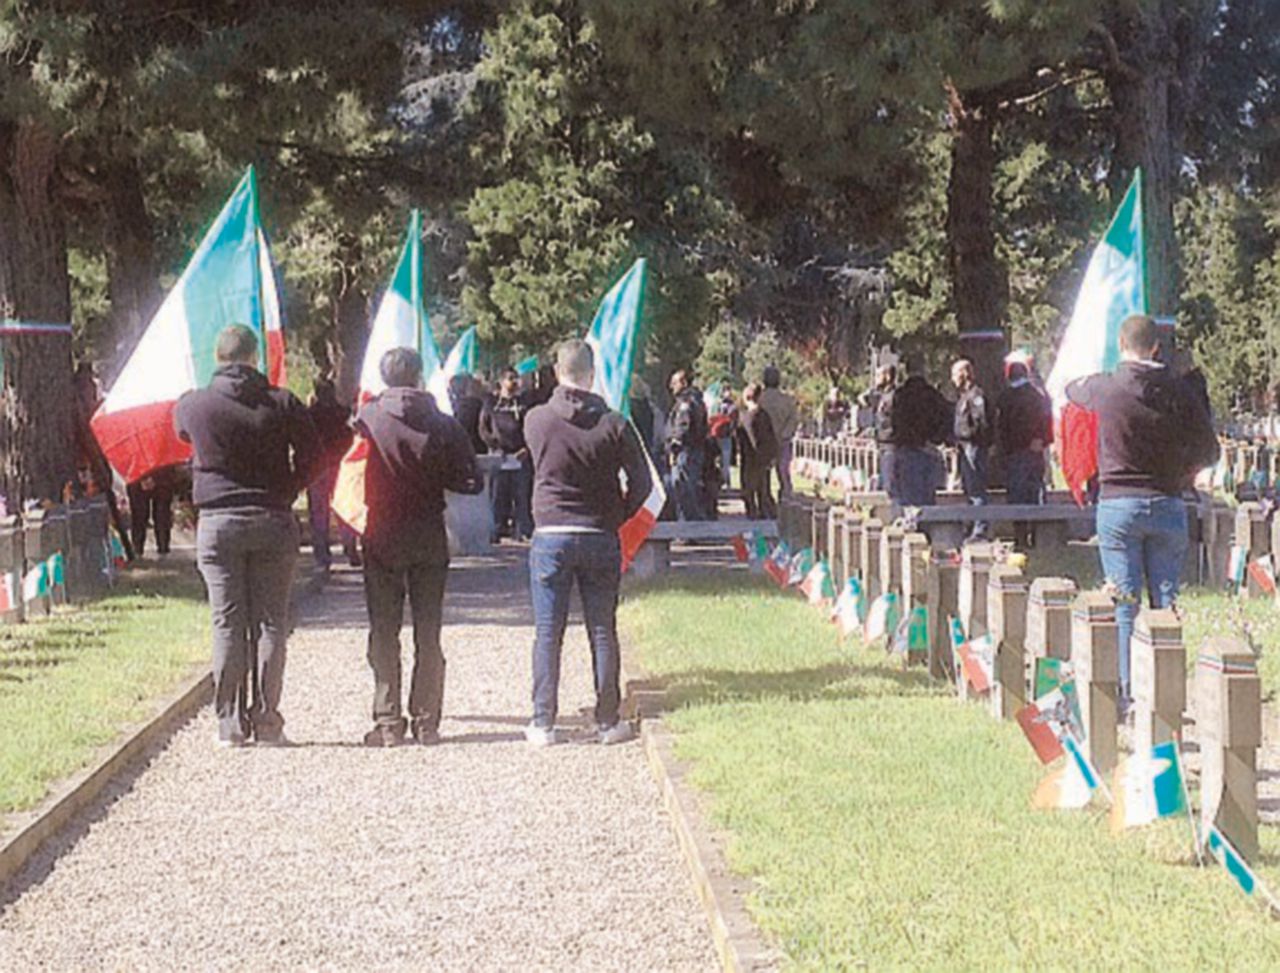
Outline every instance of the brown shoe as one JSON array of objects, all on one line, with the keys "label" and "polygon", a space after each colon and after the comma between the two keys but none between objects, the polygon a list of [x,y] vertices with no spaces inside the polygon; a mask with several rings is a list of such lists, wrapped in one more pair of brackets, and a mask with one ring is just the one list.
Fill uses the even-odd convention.
[{"label": "brown shoe", "polygon": [[365,746],[374,747],[396,747],[402,745],[404,741],[404,731],[402,726],[391,726],[379,724],[365,734],[363,741]]}]

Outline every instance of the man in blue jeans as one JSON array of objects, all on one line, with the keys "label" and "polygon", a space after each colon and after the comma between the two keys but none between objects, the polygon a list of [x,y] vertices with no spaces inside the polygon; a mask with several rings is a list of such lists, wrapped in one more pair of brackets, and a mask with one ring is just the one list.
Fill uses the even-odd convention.
[{"label": "man in blue jeans", "polygon": [[1121,361],[1115,373],[1094,375],[1068,384],[1067,399],[1097,414],[1099,426],[1098,454],[1100,487],[1097,522],[1102,568],[1116,595],[1122,710],[1127,710],[1131,697],[1130,670],[1130,640],[1145,581],[1151,607],[1171,607],[1178,592],[1180,572],[1188,542],[1187,517],[1182,492],[1188,488],[1197,470],[1216,462],[1218,447],[1207,404],[1189,379],[1176,376],[1158,359],[1158,334],[1153,320],[1146,315],[1132,315],[1122,323],[1119,338]]},{"label": "man in blue jeans", "polygon": [[537,633],[533,650],[533,718],[525,733],[530,743],[543,747],[557,742],[556,729],[561,652],[573,585],[577,584],[592,654],[596,694],[595,720],[600,743],[623,743],[633,735],[630,725],[619,721],[620,690],[619,683],[620,657],[616,617],[621,568],[618,528],[641,507],[651,488],[649,466],[635,430],[623,416],[610,410],[604,400],[590,391],[594,380],[594,359],[591,347],[574,339],[559,346],[555,371],[559,383],[548,402],[529,411],[524,432],[534,467],[533,510],[535,529],[530,554],[530,585]]}]

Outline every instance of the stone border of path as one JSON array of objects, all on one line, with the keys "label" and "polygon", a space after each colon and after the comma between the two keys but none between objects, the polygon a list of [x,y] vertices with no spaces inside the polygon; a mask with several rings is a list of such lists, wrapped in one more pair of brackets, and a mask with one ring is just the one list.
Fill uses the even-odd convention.
[{"label": "stone border of path", "polygon": [[166,696],[153,716],[127,730],[123,737],[106,746],[106,752],[95,761],[60,785],[35,810],[17,815],[19,830],[0,847],[0,889],[4,888],[42,848],[47,841],[56,836],[99,797],[118,775],[153,747],[165,741],[212,698],[212,678],[205,665],[204,671],[187,679],[177,690]]},{"label": "stone border of path", "polygon": [[647,760],[660,788],[664,806],[668,812],[699,900],[706,912],[717,954],[726,973],[743,973],[777,969],[783,957],[767,945],[748,913],[743,898],[751,882],[732,873],[702,814],[691,788],[685,782],[687,768],[674,757],[671,734],[657,717],[647,716],[641,721],[641,736]]}]

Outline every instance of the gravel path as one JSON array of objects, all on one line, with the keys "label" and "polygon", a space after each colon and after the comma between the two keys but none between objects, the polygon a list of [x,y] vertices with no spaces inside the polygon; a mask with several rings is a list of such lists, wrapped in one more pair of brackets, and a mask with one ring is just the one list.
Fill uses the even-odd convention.
[{"label": "gravel path", "polygon": [[531,630],[521,552],[506,551],[495,557],[457,561],[447,597],[445,742],[438,747],[371,750],[356,745],[367,726],[372,680],[364,660],[365,618],[358,574],[341,572],[311,607],[291,644],[283,709],[294,748],[278,750],[217,751],[207,707],[134,779],[117,785],[73,843],[44,853],[0,908],[0,970],[277,969],[367,970],[630,969],[709,970],[716,966],[709,936],[639,743],[607,748],[586,742],[591,666],[579,625],[566,645],[561,709],[584,740],[538,752],[524,744]]}]

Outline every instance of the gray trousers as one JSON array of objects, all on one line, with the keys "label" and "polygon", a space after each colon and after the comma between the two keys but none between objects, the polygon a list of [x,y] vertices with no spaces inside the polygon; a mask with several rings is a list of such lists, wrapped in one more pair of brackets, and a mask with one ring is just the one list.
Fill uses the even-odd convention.
[{"label": "gray trousers", "polygon": [[[298,557],[299,531],[292,512],[254,508],[201,511],[197,532],[198,567],[206,583],[212,616],[214,698],[220,736],[225,739],[252,734],[263,740],[280,736],[284,723],[279,711],[285,665],[291,589]],[[256,689],[252,702],[243,698],[242,687],[250,674]],[[251,668],[250,653],[256,641],[256,665]]]}]

